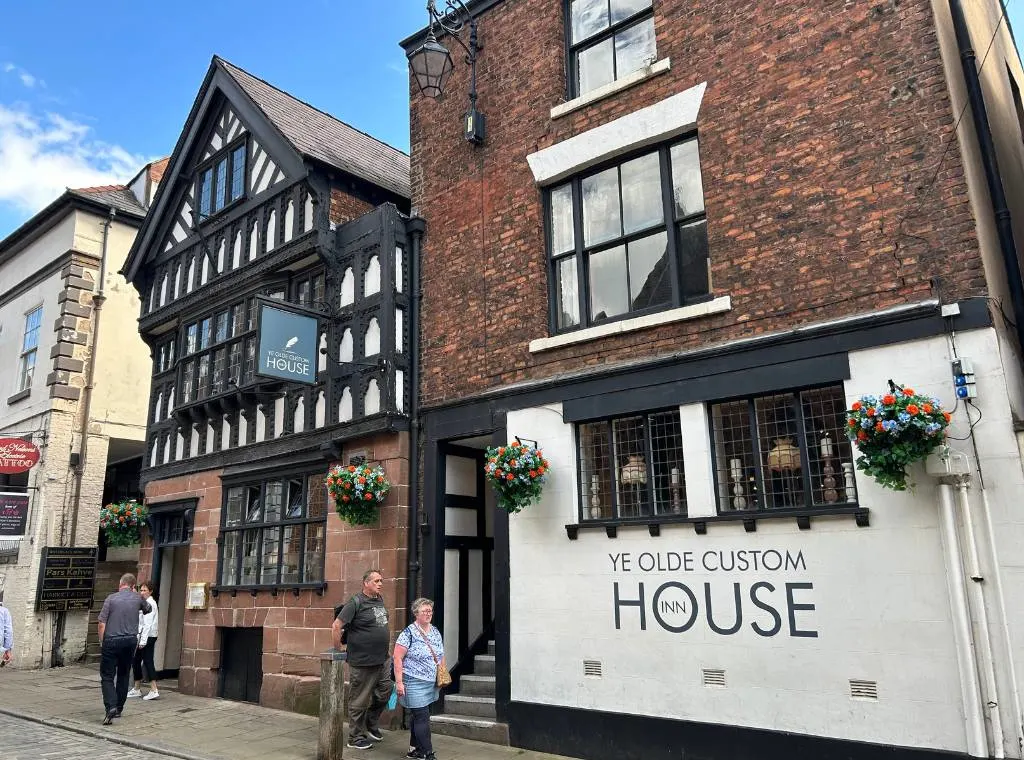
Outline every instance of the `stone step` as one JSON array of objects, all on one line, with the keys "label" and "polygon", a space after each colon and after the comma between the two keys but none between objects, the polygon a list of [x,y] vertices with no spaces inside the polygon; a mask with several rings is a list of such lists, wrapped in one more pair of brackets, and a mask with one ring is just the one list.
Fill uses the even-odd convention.
[{"label": "stone step", "polygon": [[474,675],[495,675],[496,660],[494,655],[477,655],[474,659]]},{"label": "stone step", "polygon": [[487,655],[495,655],[496,653],[495,640],[489,640],[487,644]]},{"label": "stone step", "polygon": [[495,697],[496,693],[496,680],[494,675],[463,675],[460,680],[460,693],[471,696],[480,696]]},{"label": "stone step", "polygon": [[451,694],[444,697],[444,704],[445,714],[496,719],[496,699],[492,697],[485,697],[460,694]]},{"label": "stone step", "polygon": [[509,746],[509,725],[484,718],[445,714],[431,716],[430,725],[432,733],[446,735],[476,741],[500,745]]}]

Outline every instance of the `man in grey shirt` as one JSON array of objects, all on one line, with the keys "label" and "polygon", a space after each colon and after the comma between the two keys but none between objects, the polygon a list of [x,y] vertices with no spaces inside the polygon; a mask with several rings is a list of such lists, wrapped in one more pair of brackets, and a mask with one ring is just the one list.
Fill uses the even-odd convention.
[{"label": "man in grey shirt", "polygon": [[129,679],[132,661],[138,644],[139,613],[148,612],[148,605],[143,598],[135,589],[136,577],[131,574],[123,574],[119,581],[119,590],[106,598],[99,616],[98,635],[101,642],[101,685],[105,711],[103,725],[109,725],[113,718],[120,716],[125,704],[129,687]]}]

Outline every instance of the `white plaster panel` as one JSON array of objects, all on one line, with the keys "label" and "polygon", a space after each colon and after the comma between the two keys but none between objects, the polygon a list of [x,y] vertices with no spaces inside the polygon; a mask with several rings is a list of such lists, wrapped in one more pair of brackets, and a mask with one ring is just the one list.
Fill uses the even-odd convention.
[{"label": "white plaster panel", "polygon": [[[962,752],[965,740],[945,567],[937,517],[937,489],[920,467],[914,469],[915,490],[902,493],[887,492],[857,473],[860,502],[871,510],[871,526],[859,528],[849,516],[813,519],[811,530],[800,530],[792,520],[758,521],[757,532],[747,533],[740,523],[710,524],[707,535],[696,535],[689,525],[663,525],[659,537],[651,537],[644,526],[620,529],[615,541],[596,530],[582,530],[577,541],[567,540],[563,524],[577,521],[574,426],[563,424],[554,406],[508,412],[508,434],[539,440],[553,467],[541,502],[510,518],[511,696],[514,700],[762,728]],[[1024,559],[1024,518],[1018,509],[1024,484],[995,331],[977,330],[957,334],[958,352],[975,360],[982,420],[975,427],[1010,625],[1005,647],[1024,652]],[[889,378],[953,405],[948,341],[941,337],[851,353],[847,399],[884,392]],[[707,422],[702,403],[681,407],[688,500],[691,512],[714,502]],[[653,593],[668,580],[683,583],[696,595],[698,613],[693,627],[673,633],[657,623],[652,607]],[[763,552],[771,550],[803,560],[790,569],[706,569],[702,562],[705,553]],[[716,634],[707,621],[705,584],[709,584],[716,625],[727,628],[735,619],[732,590],[740,584],[742,623],[735,635]],[[615,627],[614,583],[624,599],[636,599],[644,583],[645,629],[641,631],[637,607],[620,608],[620,629]],[[853,678],[878,681],[879,701],[851,701],[848,682]],[[725,668],[728,687],[714,690],[701,686],[701,667]],[[780,629],[772,636],[759,635],[752,624],[771,632],[773,614],[751,602],[751,586],[761,581],[757,598],[778,612]],[[963,438],[969,427],[963,404],[955,413],[950,435]],[[811,584],[789,588],[794,601],[814,608],[792,610],[796,631],[790,631],[786,584]],[[583,677],[584,658],[602,661],[604,678]],[[972,511],[984,513],[977,478],[970,493]],[[661,617],[671,625],[681,625],[689,614],[664,610]],[[670,552],[690,562],[677,570],[664,569]],[[647,552],[655,567],[642,571],[638,557]],[[987,605],[994,628],[999,622],[997,602]],[[1002,684],[1020,677],[1020,662],[1016,674],[999,673]],[[974,458],[969,441],[952,444]],[[631,555],[630,572],[621,567],[623,553]],[[982,560],[993,571],[991,552],[982,552]],[[660,600],[671,600],[676,590],[669,586]]]},{"label": "white plaster panel", "polygon": [[547,185],[628,151],[671,138],[694,128],[707,83],[701,83],[652,105],[586,131],[549,147],[528,155],[527,160],[538,184]]},{"label": "white plaster panel", "polygon": [[445,493],[447,494],[473,497],[477,495],[477,464],[475,459],[449,454],[445,460]]},{"label": "white plaster panel", "polygon": [[445,507],[445,536],[469,536],[474,537],[478,535],[477,524],[477,511],[472,509],[453,507]]},{"label": "white plaster panel", "polygon": [[449,668],[453,667],[458,663],[459,637],[459,589],[460,585],[459,564],[459,551],[452,549],[447,549],[444,554],[445,572],[445,580],[443,618],[441,622],[445,651],[446,664]]}]

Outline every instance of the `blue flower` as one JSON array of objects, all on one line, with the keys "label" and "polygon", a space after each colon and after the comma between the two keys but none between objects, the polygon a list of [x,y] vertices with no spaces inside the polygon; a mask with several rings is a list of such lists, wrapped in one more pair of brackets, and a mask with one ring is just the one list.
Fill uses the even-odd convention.
[{"label": "blue flower", "polygon": [[892,432],[897,426],[897,422],[893,420],[886,420],[882,422],[883,428],[886,432]]},{"label": "blue flower", "polygon": [[905,411],[901,411],[898,415],[898,418],[901,423],[907,423],[911,421],[911,415]]},{"label": "blue flower", "polygon": [[860,421],[861,427],[865,429],[869,429],[874,426],[870,418],[866,418]]}]

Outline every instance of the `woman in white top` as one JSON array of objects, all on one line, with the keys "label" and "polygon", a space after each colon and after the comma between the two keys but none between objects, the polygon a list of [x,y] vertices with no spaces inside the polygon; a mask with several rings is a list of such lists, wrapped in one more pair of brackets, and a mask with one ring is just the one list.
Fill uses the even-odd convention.
[{"label": "woman in white top", "polygon": [[[159,694],[154,663],[154,653],[157,640],[158,626],[158,609],[156,601],[152,595],[153,585],[151,581],[145,581],[139,588],[140,595],[149,603],[149,612],[139,616],[139,642],[133,662],[134,687],[128,692],[127,697],[141,697],[145,700],[159,699]],[[150,685],[150,691],[143,697],[140,688],[142,680],[142,666],[144,666]]]}]

